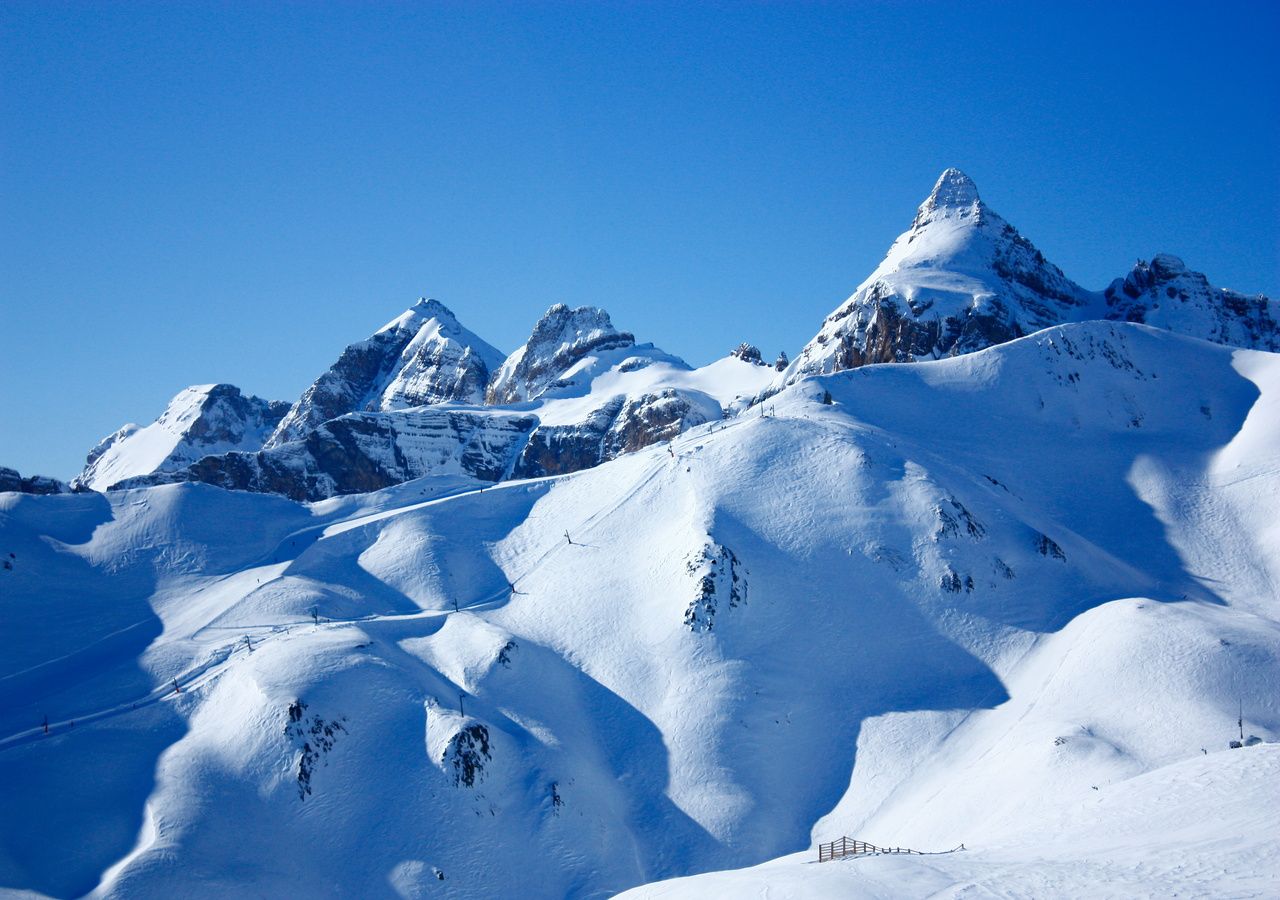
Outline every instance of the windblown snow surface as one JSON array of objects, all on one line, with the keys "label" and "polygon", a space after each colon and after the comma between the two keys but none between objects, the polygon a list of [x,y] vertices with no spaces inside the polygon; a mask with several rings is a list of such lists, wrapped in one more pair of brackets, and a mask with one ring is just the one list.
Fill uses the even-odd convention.
[{"label": "windblown snow surface", "polygon": [[[1280,355],[1228,348],[1132,324],[1093,322],[1055,327],[975,354],[914,365],[878,365],[801,381],[740,415],[574,475],[488,485],[448,475],[311,504],[187,483],[105,494],[0,495],[0,588],[6,627],[0,668],[0,886],[50,896],[604,897],[651,881],[735,869],[641,888],[638,896],[1274,896],[1280,883],[1278,753],[1270,744],[1226,751],[1242,707],[1245,735],[1280,738]],[[815,845],[845,834],[877,844],[956,854],[816,862]]]}]

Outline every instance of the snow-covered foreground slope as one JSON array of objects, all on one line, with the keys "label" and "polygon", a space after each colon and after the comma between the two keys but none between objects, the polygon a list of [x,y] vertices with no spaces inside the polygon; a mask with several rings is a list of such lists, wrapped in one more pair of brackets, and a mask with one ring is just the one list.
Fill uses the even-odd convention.
[{"label": "snow-covered foreground slope", "polygon": [[[996,889],[1003,857],[1016,895],[1030,835],[1091,828],[1089,806],[1129,791],[1125,809],[1162,803],[1142,777],[1194,783],[1193,765],[1272,765],[1269,748],[1208,757],[1235,735],[1238,702],[1247,734],[1280,738],[1280,631],[1274,602],[1280,579],[1280,356],[1217,346],[1136,325],[1091,322],[1055,328],[969,356],[910,366],[872,366],[800,382],[748,413],[572,475],[486,485],[455,474],[308,505],[188,483],[98,495],[0,495],[0,554],[15,554],[1,575],[9,637],[0,656],[0,885],[58,896],[360,895],[365,896],[604,896],[657,879],[758,864],[846,833],[882,844],[946,850],[964,841]],[[1258,855],[1259,878],[1277,878],[1275,856]],[[1084,843],[1052,859],[1095,859]],[[1123,815],[1096,828],[1128,829]]]},{"label": "snow-covered foreground slope", "polygon": [[1170,897],[1185,896],[1274,897],[1277,890],[1280,854],[1274,810],[1280,807],[1280,745],[1264,745],[1185,759],[1100,791],[1069,807],[1057,809],[1007,843],[924,856],[876,855],[817,863],[813,853],[794,854],[753,868],[666,881],[628,891],[625,898],[691,898],[768,896],[771,900],[852,900],[862,898],[1056,897]]}]

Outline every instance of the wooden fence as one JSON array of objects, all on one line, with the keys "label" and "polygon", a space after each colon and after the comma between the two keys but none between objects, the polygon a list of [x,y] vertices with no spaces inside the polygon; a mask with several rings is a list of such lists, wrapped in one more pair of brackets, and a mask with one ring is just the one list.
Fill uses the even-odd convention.
[{"label": "wooden fence", "polygon": [[868,854],[901,854],[924,855],[921,851],[895,847],[880,847],[861,841],[846,837],[842,837],[831,842],[819,845],[819,863],[845,857]]}]

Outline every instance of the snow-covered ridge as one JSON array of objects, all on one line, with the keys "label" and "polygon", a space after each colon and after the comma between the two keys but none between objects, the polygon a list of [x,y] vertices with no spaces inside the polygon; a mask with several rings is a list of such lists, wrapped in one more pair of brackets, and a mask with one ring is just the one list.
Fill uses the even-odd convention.
[{"label": "snow-covered ridge", "polygon": [[197,480],[229,489],[277,493],[299,500],[316,500],[336,495],[376,490],[428,475],[462,475],[489,482],[578,471],[671,438],[693,427],[723,418],[726,410],[739,408],[766,385],[773,371],[729,356],[698,371],[650,345],[629,345],[615,350],[596,350],[579,357],[537,400],[508,406],[482,406],[447,403],[374,413],[351,413],[322,423],[303,439],[269,447],[257,452],[236,452],[206,457],[183,469],[138,476],[114,485],[123,488]]},{"label": "snow-covered ridge", "polygon": [[[695,372],[684,361],[613,327],[608,314],[598,308],[554,306],[536,323],[529,341],[497,368],[495,351],[464,328],[441,303],[423,300],[365,341],[347,347],[338,362],[306,391],[267,441],[200,455],[184,464],[137,470],[97,487],[135,487],[195,480],[230,489],[278,493],[299,500],[316,500],[339,494],[376,490],[428,475],[462,474],[487,481],[573,472],[675,436],[742,407],[770,380],[764,368],[731,356]],[[503,404],[483,405],[485,376],[493,368],[487,399],[517,398]]]},{"label": "snow-covered ridge", "polygon": [[1169,254],[1156,254],[1149,263],[1140,259],[1128,275],[1113,282],[1104,293],[1107,309],[1107,318],[1144,323],[1182,333],[1195,335],[1223,344],[1280,352],[1280,324],[1266,296],[1248,296],[1222,288],[1214,288],[1203,274],[1189,270],[1180,258]]}]

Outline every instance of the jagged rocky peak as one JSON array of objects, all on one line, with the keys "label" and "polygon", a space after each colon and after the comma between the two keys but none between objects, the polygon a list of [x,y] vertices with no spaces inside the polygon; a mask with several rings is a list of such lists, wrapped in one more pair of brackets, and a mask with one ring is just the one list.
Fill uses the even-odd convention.
[{"label": "jagged rocky peak", "polygon": [[502,354],[459,324],[452,312],[437,300],[420,300],[410,311],[417,316],[417,329],[401,354],[400,365],[381,393],[376,408],[380,410],[400,409],[451,401],[480,403],[492,371],[502,362]]},{"label": "jagged rocky peak", "polygon": [[423,298],[367,339],[347,346],[332,367],[313,382],[287,414],[266,445],[275,446],[303,438],[324,422],[351,412],[392,410],[446,402],[481,403],[491,372],[502,362],[503,354],[460,324],[450,309],[435,299]]},{"label": "jagged rocky peak", "polygon": [[928,359],[974,351],[1077,317],[1077,312],[1096,303],[1097,297],[1071,281],[1022,235],[981,200],[974,182],[959,169],[946,169],[918,210],[909,230],[898,237],[877,269],[827,319],[819,332],[791,364],[780,383],[788,383],[806,375],[828,373],[875,363]]},{"label": "jagged rocky peak", "polygon": [[487,403],[497,405],[533,400],[559,381],[569,369],[590,354],[629,348],[635,345],[634,335],[615,329],[607,312],[595,307],[570,308],[563,304],[556,304],[549,309],[536,324],[528,341],[508,357],[491,381],[485,398]]},{"label": "jagged rocky peak", "polygon": [[1149,263],[1140,259],[1125,277],[1116,279],[1104,292],[1107,318],[1148,324],[1225,344],[1280,352],[1280,327],[1268,298],[1263,295],[1248,296],[1237,292],[1212,286],[1204,274],[1189,269],[1179,257],[1168,254],[1156,254]]},{"label": "jagged rocky peak", "polygon": [[942,173],[930,194],[918,209],[913,228],[919,228],[936,215],[977,216],[984,209],[975,184],[971,178],[957,168],[948,168]]},{"label": "jagged rocky peak", "polygon": [[88,455],[85,468],[72,484],[102,491],[125,479],[158,471],[175,471],[209,454],[259,449],[289,409],[288,404],[243,394],[238,387],[227,383],[189,386],[174,397],[159,418],[145,428],[129,423],[101,441]]},{"label": "jagged rocky peak", "polygon": [[730,353],[731,356],[745,362],[760,366],[766,365],[763,360],[761,352],[756,346],[743,342]]}]

